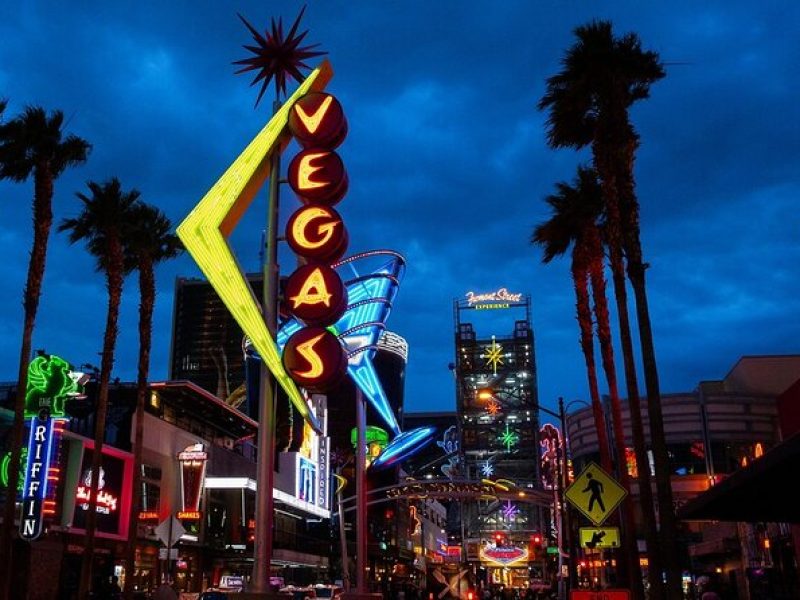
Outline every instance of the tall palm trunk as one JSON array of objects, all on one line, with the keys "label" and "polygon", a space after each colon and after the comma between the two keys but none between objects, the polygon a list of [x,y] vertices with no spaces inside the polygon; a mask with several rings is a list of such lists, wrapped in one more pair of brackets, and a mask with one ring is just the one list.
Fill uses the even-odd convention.
[{"label": "tall palm trunk", "polygon": [[627,259],[627,272],[634,294],[647,398],[651,442],[653,450],[661,532],[661,543],[664,554],[664,565],[666,572],[666,586],[668,598],[675,600],[681,599],[681,568],[677,543],[678,522],[675,515],[671,485],[671,471],[664,430],[659,381],[646,291],[645,276],[646,267],[643,262],[639,230],[639,209],[635,194],[632,176],[634,155],[638,143],[634,136],[624,148],[625,159],[619,163],[626,167],[618,176],[618,187],[621,202],[625,209],[623,215],[624,240]]},{"label": "tall palm trunk", "polygon": [[576,311],[581,334],[580,342],[586,365],[593,417],[598,440],[601,463],[604,469],[611,471],[612,465],[604,416],[599,391],[594,353],[591,312],[589,300],[588,281],[588,275],[585,265],[585,260],[580,256],[581,250],[576,248],[571,265],[572,275],[576,298]]},{"label": "tall palm trunk", "polygon": [[11,440],[11,453],[8,471],[9,475],[2,529],[0,533],[0,596],[4,599],[8,598],[13,554],[12,535],[16,512],[17,482],[19,477],[21,448],[24,442],[24,411],[27,382],[27,372],[31,355],[32,337],[41,294],[49,235],[52,224],[52,211],[53,177],[46,163],[38,166],[34,174],[34,237],[23,300],[24,318],[22,341],[21,345]]},{"label": "tall palm trunk", "polygon": [[[620,297],[616,282],[617,275],[623,272],[622,247],[618,198],[612,157],[607,149],[614,146],[608,142],[613,140],[604,127],[598,126],[596,136],[592,146],[594,165],[599,177],[606,209],[607,220],[606,229],[610,255],[611,268],[615,278],[615,290],[619,315],[621,320],[624,313],[627,318],[627,300]],[[634,599],[644,598],[644,592],[635,533],[635,525],[630,503],[624,507],[625,517],[625,527],[628,531],[623,540],[629,564],[631,589]],[[618,461],[624,463],[625,452],[624,435],[622,431],[621,414],[613,415],[614,423],[615,446]],[[630,493],[629,480],[624,466],[619,470],[620,482]],[[628,372],[628,361],[633,364],[632,346],[630,342],[630,331],[627,330],[627,343],[631,353],[625,356],[626,364],[626,375]],[[620,330],[624,356],[626,353],[625,334],[621,325]],[[633,395],[638,401],[638,391]]]},{"label": "tall palm trunk", "polygon": [[80,581],[79,596],[80,600],[86,600],[91,587],[95,541],[96,519],[96,499],[98,490],[108,404],[108,394],[110,377],[113,367],[115,347],[118,333],[118,318],[122,292],[124,259],[122,246],[119,239],[109,239],[107,253],[109,262],[107,271],[108,311],[104,338],[98,396],[98,403],[95,414],[95,434],[91,478],[91,488],[88,502],[89,506],[86,521],[85,543]]},{"label": "tall palm trunk", "polygon": [[154,267],[151,261],[141,261],[138,268],[140,293],[139,322],[139,351],[137,381],[137,398],[135,418],[136,424],[134,443],[134,464],[133,489],[128,534],[128,545],[126,555],[125,576],[125,597],[130,600],[133,595],[133,575],[135,568],[135,552],[137,541],[138,514],[142,509],[142,493],[141,484],[144,414],[147,391],[152,333],[152,319],[155,297]]},{"label": "tall palm trunk", "polygon": [[[629,402],[629,414],[637,466],[636,473],[643,516],[645,537],[647,545],[649,593],[649,600],[659,600],[663,597],[661,581],[661,558],[649,471],[649,464],[646,451],[638,396],[633,402]],[[621,413],[619,393],[610,325],[610,320],[606,293],[607,285],[604,271],[603,256],[603,247],[599,232],[596,228],[591,231],[590,242],[593,248],[591,255],[593,259],[589,266],[593,297],[598,339],[600,344],[604,371],[608,383],[612,406],[618,406]],[[621,468],[624,468],[624,459],[620,459]]]}]

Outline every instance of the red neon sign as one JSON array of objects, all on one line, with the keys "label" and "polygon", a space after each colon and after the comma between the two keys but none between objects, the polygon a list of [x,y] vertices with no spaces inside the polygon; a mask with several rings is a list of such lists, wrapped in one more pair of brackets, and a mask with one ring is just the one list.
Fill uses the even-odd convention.
[{"label": "red neon sign", "polygon": [[332,262],[338,260],[346,251],[349,239],[341,217],[334,209],[326,206],[313,204],[302,207],[292,215],[288,221],[285,234],[288,244],[294,252],[311,260],[324,263]]},{"label": "red neon sign", "polygon": [[159,513],[156,511],[141,511],[138,516],[138,519],[143,521],[150,520],[159,520]]},{"label": "red neon sign", "polygon": [[288,311],[307,325],[327,326],[335,323],[343,314],[347,305],[347,294],[346,289],[339,275],[331,268],[325,265],[317,264],[307,264],[296,269],[288,279],[284,295],[288,304]]},{"label": "red neon sign", "polygon": [[[97,495],[96,504],[97,512],[108,514],[117,510],[118,498],[111,493],[99,490]],[[88,510],[91,490],[90,486],[80,485],[77,489],[76,498],[80,503],[84,510]]]},{"label": "red neon sign", "polygon": [[303,147],[319,146],[333,149],[340,145],[347,133],[347,122],[341,105],[335,97],[329,94],[321,92],[312,92],[304,96],[293,105],[289,118],[289,128],[294,136]]},{"label": "red neon sign", "polygon": [[285,369],[297,383],[313,391],[324,391],[336,386],[342,379],[346,371],[347,358],[343,348],[335,335],[326,329],[319,327],[306,327],[294,333],[287,341],[282,358]]},{"label": "red neon sign", "polygon": [[335,151],[325,149],[312,148],[302,151],[294,157],[289,166],[288,173],[289,184],[298,196],[307,201],[330,205],[334,205],[342,199],[348,188],[348,178],[342,160]]}]

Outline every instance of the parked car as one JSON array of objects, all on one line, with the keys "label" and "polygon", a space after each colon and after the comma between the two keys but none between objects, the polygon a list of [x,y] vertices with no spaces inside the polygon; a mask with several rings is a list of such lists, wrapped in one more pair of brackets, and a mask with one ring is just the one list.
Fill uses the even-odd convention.
[{"label": "parked car", "polygon": [[314,586],[314,588],[316,594],[316,598],[325,598],[335,600],[340,600],[344,591],[342,587],[328,584],[318,584]]},{"label": "parked car", "polygon": [[289,594],[292,600],[315,600],[317,597],[315,588],[311,586],[300,587],[291,585],[280,589],[280,593],[284,593]]}]

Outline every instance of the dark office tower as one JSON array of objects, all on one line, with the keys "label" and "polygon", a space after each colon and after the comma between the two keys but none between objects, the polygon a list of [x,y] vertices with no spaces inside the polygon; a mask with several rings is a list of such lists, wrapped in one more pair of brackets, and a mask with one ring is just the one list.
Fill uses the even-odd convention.
[{"label": "dark office tower", "polygon": [[[244,391],[245,371],[242,345],[243,337],[242,331],[211,285],[205,279],[177,278],[175,287],[172,338],[169,376],[171,380],[189,380],[233,405],[238,406],[245,400]],[[260,301],[263,278],[261,274],[248,274],[248,281]]]},{"label": "dark office tower", "polygon": [[[496,292],[482,294],[468,293],[465,299],[454,301],[456,358],[453,367],[456,381],[458,422],[461,442],[462,475],[471,479],[506,479],[521,487],[539,487],[538,405],[533,331],[531,325],[530,298],[501,289]],[[523,503],[494,506],[485,502],[465,509],[473,511],[467,522],[467,537],[485,539],[500,530],[509,542],[524,542],[525,535],[540,528],[540,519],[537,509]]]}]

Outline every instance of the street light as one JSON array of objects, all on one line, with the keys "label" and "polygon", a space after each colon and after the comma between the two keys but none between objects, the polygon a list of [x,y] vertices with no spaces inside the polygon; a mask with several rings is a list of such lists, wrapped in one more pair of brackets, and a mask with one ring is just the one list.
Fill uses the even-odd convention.
[{"label": "street light", "polygon": [[[574,587],[577,580],[575,566],[575,554],[573,546],[573,540],[570,513],[565,501],[564,494],[567,484],[567,463],[568,455],[565,405],[562,397],[558,398],[558,413],[537,404],[539,410],[560,420],[561,434],[558,446],[556,497],[556,501],[559,506],[558,516],[560,521],[558,529],[560,539],[558,560],[559,598],[566,598],[570,587]],[[563,569],[564,549],[565,545],[570,559],[567,564],[568,572],[568,585],[564,586]],[[570,405],[577,401],[570,401]]]}]

